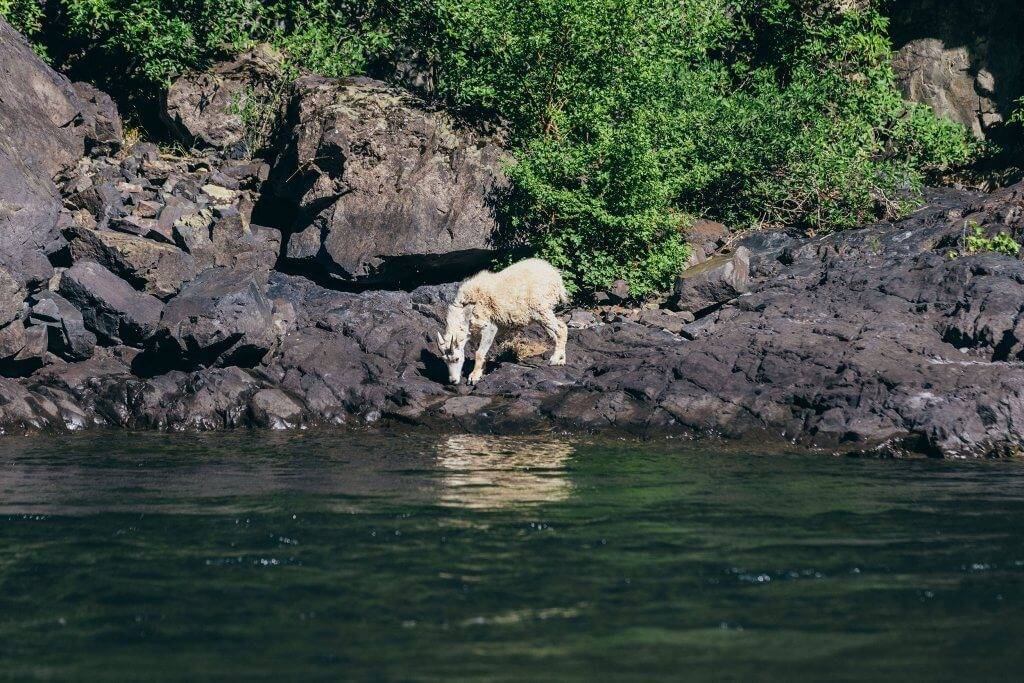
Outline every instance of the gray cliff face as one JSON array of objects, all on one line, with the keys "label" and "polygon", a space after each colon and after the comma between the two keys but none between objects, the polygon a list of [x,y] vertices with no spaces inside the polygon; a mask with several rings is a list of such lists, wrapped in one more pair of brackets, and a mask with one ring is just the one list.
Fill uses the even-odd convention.
[{"label": "gray cliff face", "polygon": [[[629,284],[618,282],[598,309],[571,311],[567,366],[548,367],[542,331],[501,337],[487,373],[476,387],[450,387],[432,343],[456,284],[414,286],[482,265],[494,251],[493,193],[502,187],[500,146],[442,112],[375,80],[302,79],[294,89],[271,162],[236,160],[234,142],[204,137],[204,120],[221,132],[228,130],[213,110],[186,120],[207,150],[185,158],[165,156],[148,144],[121,151],[101,92],[73,101],[75,90],[6,37],[9,73],[53,85],[34,100],[26,87],[7,111],[26,126],[47,125],[40,112],[81,103],[95,122],[72,136],[57,125],[46,165],[30,138],[5,138],[4,154],[18,174],[5,194],[6,245],[34,245],[5,255],[45,254],[31,277],[16,258],[0,264],[0,429],[6,432],[103,426],[178,430],[265,427],[402,425],[443,430],[518,432],[559,429],[695,436],[754,436],[827,449],[960,456],[1015,454],[1024,440],[1024,263],[1008,255],[963,253],[967,224],[1024,239],[1024,184],[991,194],[934,190],[926,207],[907,219],[811,240],[764,232],[736,240],[722,225],[703,222],[690,229],[696,255],[665,308],[624,309]],[[218,72],[222,80],[250,70],[237,63]],[[178,92],[195,92],[203,80],[191,75]],[[36,188],[51,202],[33,204]]]}]

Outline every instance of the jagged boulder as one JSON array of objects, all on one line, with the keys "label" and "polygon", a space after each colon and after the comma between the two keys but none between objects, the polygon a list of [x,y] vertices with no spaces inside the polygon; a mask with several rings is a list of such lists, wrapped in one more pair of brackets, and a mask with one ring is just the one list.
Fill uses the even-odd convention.
[{"label": "jagged boulder", "polygon": [[685,270],[677,277],[674,287],[675,307],[678,311],[696,312],[731,300],[750,290],[750,252],[747,247],[740,246],[732,253],[715,256]]},{"label": "jagged boulder", "polygon": [[725,245],[730,233],[727,227],[721,223],[705,219],[698,219],[685,229],[685,235],[691,251],[688,265],[695,265],[704,261]]},{"label": "jagged boulder", "polygon": [[180,77],[169,87],[162,116],[182,142],[190,146],[230,150],[242,155],[257,151],[247,148],[254,141],[247,139],[247,126],[270,126],[277,117],[276,110],[282,101],[283,83],[282,56],[268,45],[260,45],[229,62],[220,63],[207,72],[190,73]]},{"label": "jagged boulder", "polygon": [[184,284],[194,279],[197,273],[194,258],[177,247],[129,234],[105,230],[95,230],[76,228],[69,232],[70,242],[69,247],[73,260],[95,261],[132,284],[135,288],[165,300],[176,294]]},{"label": "jagged boulder", "polygon": [[214,268],[205,272],[168,302],[163,314],[159,333],[153,342],[160,352],[179,358],[189,365],[249,366],[257,364],[281,336],[274,317],[274,306],[264,293],[265,283],[246,268]]},{"label": "jagged boulder", "polygon": [[97,336],[86,328],[82,313],[65,298],[56,293],[45,290],[33,296],[29,317],[30,324],[47,327],[48,350],[58,356],[70,361],[80,361],[89,358],[93,355],[97,341]]},{"label": "jagged boulder", "polygon": [[330,79],[310,76],[297,80],[285,127],[289,133],[272,178],[281,195],[298,206],[298,216],[285,251],[290,263],[344,280],[391,283],[405,276],[420,279],[456,279],[464,273],[483,265],[493,254],[497,225],[494,206],[506,183],[501,168],[503,153],[496,137],[476,131],[442,111],[432,109],[407,92],[369,78]]},{"label": "jagged boulder", "polygon": [[88,105],[80,114],[85,131],[83,138],[85,153],[92,154],[116,155],[124,144],[122,123],[115,104],[110,96],[87,83],[78,82],[73,85],[75,91],[81,100]]},{"label": "jagged boulder", "polygon": [[80,261],[61,274],[57,292],[82,312],[85,327],[97,335],[101,343],[140,345],[152,336],[158,326],[163,305],[156,297],[135,290],[127,283],[99,264],[91,261]]},{"label": "jagged boulder", "polygon": [[11,26],[0,18],[0,264],[15,274],[20,281],[35,285],[47,279],[53,271],[47,256],[63,246],[56,220],[62,203],[51,179],[63,167],[77,161],[86,151],[88,139],[97,147],[120,144],[120,124],[114,107],[96,91],[83,86],[78,88],[46,65]]}]

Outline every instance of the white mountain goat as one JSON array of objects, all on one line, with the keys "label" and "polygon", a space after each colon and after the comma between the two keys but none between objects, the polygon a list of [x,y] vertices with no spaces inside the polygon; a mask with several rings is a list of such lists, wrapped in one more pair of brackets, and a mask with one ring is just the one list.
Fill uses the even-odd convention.
[{"label": "white mountain goat", "polygon": [[483,271],[465,280],[460,286],[453,302],[447,309],[446,330],[436,336],[442,358],[448,366],[450,382],[459,384],[465,357],[465,347],[472,330],[479,330],[480,338],[475,357],[474,368],[467,382],[473,385],[481,379],[488,352],[500,327],[524,327],[535,321],[541,323],[554,342],[555,348],[549,360],[550,365],[563,365],[566,361],[567,326],[556,317],[554,310],[557,305],[569,301],[560,272],[546,261],[534,258],[518,262],[499,272]]}]

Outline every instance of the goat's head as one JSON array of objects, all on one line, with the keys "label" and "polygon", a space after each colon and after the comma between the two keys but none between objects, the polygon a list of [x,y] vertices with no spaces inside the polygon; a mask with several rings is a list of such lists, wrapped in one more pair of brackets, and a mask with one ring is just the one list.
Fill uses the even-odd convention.
[{"label": "goat's head", "polygon": [[462,369],[465,361],[465,347],[468,335],[461,331],[447,331],[443,333],[437,333],[438,350],[448,369],[450,383],[458,385],[461,380]]}]

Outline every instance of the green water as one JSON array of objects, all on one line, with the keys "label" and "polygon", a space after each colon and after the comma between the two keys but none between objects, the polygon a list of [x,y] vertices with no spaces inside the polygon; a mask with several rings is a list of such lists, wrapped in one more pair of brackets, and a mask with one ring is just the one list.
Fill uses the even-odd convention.
[{"label": "green water", "polygon": [[1004,680],[1019,677],[1024,661],[1024,462],[888,461],[755,452],[687,444],[459,437],[236,433],[200,436],[95,433],[72,437],[0,438],[0,678],[80,680],[312,679],[347,680],[628,680],[648,679],[781,680]]}]

